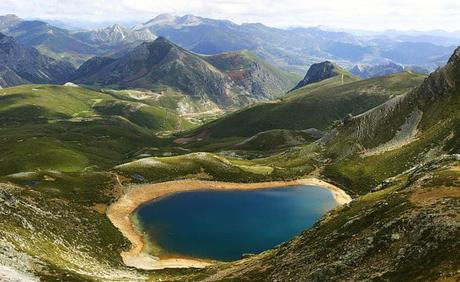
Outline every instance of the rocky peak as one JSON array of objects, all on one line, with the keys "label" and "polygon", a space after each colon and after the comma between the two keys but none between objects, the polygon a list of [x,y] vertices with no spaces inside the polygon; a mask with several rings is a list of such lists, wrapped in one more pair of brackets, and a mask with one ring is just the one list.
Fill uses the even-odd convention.
[{"label": "rocky peak", "polygon": [[22,21],[22,19],[13,14],[9,14],[1,16],[0,17],[0,30],[5,30],[18,23]]},{"label": "rocky peak", "polygon": [[382,64],[376,65],[357,65],[350,70],[351,74],[358,76],[363,79],[367,79],[369,78],[383,76],[392,74],[402,72],[404,71],[404,67],[391,61],[387,61]]},{"label": "rocky peak", "polygon": [[449,64],[460,64],[460,46],[458,47],[457,47],[452,56],[449,58],[448,63]]},{"label": "rocky peak", "polygon": [[333,63],[329,61],[324,61],[324,62],[313,64],[309,69],[303,80],[298,83],[296,87],[294,87],[291,91],[295,90],[309,84],[315,83],[338,75],[344,71],[340,67]]},{"label": "rocky peak", "polygon": [[177,18],[176,16],[169,14],[160,14],[151,20],[145,23],[144,25],[150,26],[151,25],[162,25],[174,23]]},{"label": "rocky peak", "polygon": [[118,24],[115,24],[113,25],[108,29],[112,32],[117,32],[122,33],[124,32],[124,28]]},{"label": "rocky peak", "polygon": [[203,20],[199,17],[192,15],[186,15],[176,20],[177,24],[179,24],[183,26],[190,26],[199,25],[202,21]]}]

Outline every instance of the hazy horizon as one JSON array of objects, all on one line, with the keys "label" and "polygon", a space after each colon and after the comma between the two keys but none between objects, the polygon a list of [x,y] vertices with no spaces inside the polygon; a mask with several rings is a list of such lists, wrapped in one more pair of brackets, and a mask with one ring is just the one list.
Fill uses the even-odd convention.
[{"label": "hazy horizon", "polygon": [[374,4],[369,1],[357,0],[348,1],[345,8],[340,0],[334,0],[323,3],[307,1],[299,5],[296,1],[288,0],[281,3],[271,0],[260,0],[252,1],[240,0],[192,1],[174,0],[163,4],[157,1],[139,0],[130,1],[120,0],[110,1],[106,0],[94,1],[85,0],[65,1],[50,0],[50,1],[5,0],[0,3],[0,14],[14,14],[21,18],[28,19],[39,19],[53,22],[57,22],[78,28],[97,28],[117,23],[129,27],[149,20],[160,14],[166,13],[181,16],[188,14],[208,18],[229,20],[238,24],[245,23],[261,23],[268,26],[282,28],[299,27],[325,26],[337,30],[382,31],[388,30],[433,32],[437,30],[451,32],[459,31],[457,24],[460,19],[460,2],[449,0],[445,0],[421,3],[415,0],[408,0],[403,2],[391,0],[384,0]]}]

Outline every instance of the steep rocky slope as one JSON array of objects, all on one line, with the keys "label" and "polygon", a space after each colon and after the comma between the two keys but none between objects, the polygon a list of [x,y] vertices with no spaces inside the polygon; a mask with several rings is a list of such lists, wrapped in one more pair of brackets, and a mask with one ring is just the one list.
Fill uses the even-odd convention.
[{"label": "steep rocky slope", "polygon": [[94,58],[81,66],[74,80],[79,83],[101,85],[122,88],[137,88],[154,90],[160,92],[168,88],[186,95],[204,103],[212,103],[220,107],[226,108],[238,105],[244,105],[254,101],[273,98],[281,95],[292,86],[294,79],[289,75],[263,62],[248,52],[233,53],[211,56],[199,56],[176,45],[161,37],[150,43],[144,43],[120,58],[110,59]]},{"label": "steep rocky slope", "polygon": [[[376,185],[385,178],[401,172],[411,167],[443,152],[452,153],[459,152],[459,127],[460,115],[458,110],[460,101],[459,89],[460,73],[460,60],[458,48],[446,66],[431,74],[419,87],[403,96],[396,97],[382,105],[360,115],[345,120],[342,126],[338,128],[337,135],[328,145],[328,156],[336,160],[326,171],[329,176],[339,179],[349,187],[353,187],[358,190],[366,190]],[[365,170],[360,166],[365,164]]]},{"label": "steep rocky slope", "polygon": [[303,80],[298,83],[291,91],[298,89],[310,84],[318,82],[340,75],[345,75],[349,76],[349,73],[337,65],[332,63],[328,61],[323,62],[311,65],[308,71]]},{"label": "steep rocky slope", "polygon": [[392,74],[402,72],[404,71],[404,67],[398,64],[392,63],[393,62],[389,62],[386,64],[375,65],[369,66],[361,66],[357,65],[353,67],[350,71],[352,74],[358,76],[363,79],[366,79],[374,77],[383,76]]},{"label": "steep rocky slope", "polygon": [[69,63],[64,62],[60,62],[39,53],[36,49],[32,48],[26,47],[16,42],[13,38],[0,33],[0,64],[1,68],[0,73],[0,87],[11,86],[26,83],[62,83],[68,81],[75,70]]},{"label": "steep rocky slope", "polygon": [[84,31],[72,33],[73,36],[84,42],[88,42],[92,44],[106,46],[115,46],[119,44],[124,44],[128,45],[135,42],[152,41],[157,37],[147,29],[141,30],[133,30],[125,28],[117,24],[104,28]]}]

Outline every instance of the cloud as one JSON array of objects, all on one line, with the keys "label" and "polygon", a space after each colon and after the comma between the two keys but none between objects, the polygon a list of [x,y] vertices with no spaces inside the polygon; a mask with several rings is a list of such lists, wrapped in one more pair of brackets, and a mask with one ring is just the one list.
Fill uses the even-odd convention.
[{"label": "cloud", "polygon": [[349,28],[375,30],[394,29],[409,29],[430,30],[437,29],[456,30],[460,20],[460,7],[457,0],[443,0],[431,1],[409,0],[398,1],[394,0],[330,0],[326,1],[274,0],[172,0],[165,1],[153,0],[9,0],[1,0],[0,5],[0,14],[13,13],[25,18],[38,18],[65,21],[76,21],[93,23],[102,22],[142,22],[148,20],[161,13],[171,13],[179,15],[189,14],[222,19],[229,19],[238,23],[247,22],[260,22],[272,26],[305,26],[326,25],[341,28]]}]

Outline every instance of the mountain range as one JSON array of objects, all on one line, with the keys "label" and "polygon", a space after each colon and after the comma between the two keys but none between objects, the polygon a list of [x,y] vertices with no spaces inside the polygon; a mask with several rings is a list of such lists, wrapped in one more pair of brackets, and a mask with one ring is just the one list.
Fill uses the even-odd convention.
[{"label": "mountain range", "polygon": [[126,29],[116,25],[102,29],[83,31],[74,31],[54,26],[43,21],[35,20],[30,21],[21,19],[13,15],[8,15],[4,16],[0,16],[0,32],[13,37],[20,43],[30,47],[34,47],[44,54],[59,60],[69,60],[74,66],[78,66],[95,55],[108,54],[112,54],[129,47],[132,47],[146,40],[153,40],[155,37],[147,31],[145,32],[132,32]]},{"label": "mountain range", "polygon": [[306,28],[276,29],[259,24],[246,24],[238,25],[229,21],[208,19],[191,15],[181,17],[166,14],[158,16],[152,20],[135,27],[136,30],[147,29],[159,36],[163,36],[185,48],[198,53],[208,54],[243,49],[251,50],[262,58],[268,61],[290,69],[305,70],[305,66],[328,59],[333,60],[345,66],[356,63],[374,64],[386,60],[391,60],[396,63],[407,64],[415,63],[420,65],[434,67],[445,61],[454,48],[454,45],[447,47],[425,42],[403,41],[386,38],[369,38],[355,36],[349,33],[323,30],[314,27]]},{"label": "mountain range", "polygon": [[[273,130],[301,130],[314,129],[318,131],[327,131],[329,127],[350,115],[359,115],[376,106],[387,101],[393,97],[404,94],[420,84],[426,76],[410,72],[406,72],[365,80],[361,80],[328,61],[312,66],[306,76],[314,75],[323,78],[315,83],[307,84],[291,92],[280,99],[267,103],[259,103],[222,117],[188,133],[187,137],[193,140],[193,136],[198,136],[206,142],[207,138],[217,143],[217,140],[226,140],[227,138],[238,137],[252,138],[254,135]],[[332,70],[327,68],[332,66]],[[268,136],[268,141],[272,137]]]},{"label": "mountain range", "polygon": [[70,60],[77,67],[92,56],[111,55],[125,52],[144,41],[154,40],[158,36],[162,36],[180,46],[193,52],[208,55],[247,49],[267,61],[289,71],[303,74],[309,65],[326,60],[332,60],[346,68],[352,68],[355,64],[374,65],[389,61],[404,65],[416,65],[432,70],[443,63],[454,49],[455,38],[450,41],[443,40],[441,44],[436,44],[436,40],[415,39],[377,35],[371,36],[357,36],[350,33],[325,30],[317,27],[281,29],[269,27],[262,24],[252,23],[239,25],[227,20],[216,20],[191,15],[177,16],[162,14],[149,21],[127,28],[117,25],[100,29],[75,31],[57,27],[42,21],[30,21],[21,19],[13,15],[0,16],[0,31],[16,38],[19,42],[31,47],[35,47],[44,53],[54,58]]},{"label": "mountain range", "polygon": [[159,37],[156,41],[143,43],[119,58],[105,58],[95,57],[83,64],[75,74],[74,83],[94,85],[125,89],[147,89],[158,92],[167,92],[167,89],[187,95],[194,100],[203,103],[211,103],[227,110],[233,106],[239,106],[246,105],[254,101],[271,99],[281,96],[296,83],[297,78],[264,62],[248,51],[235,52],[204,56],[195,54],[174,44],[163,37]]}]

